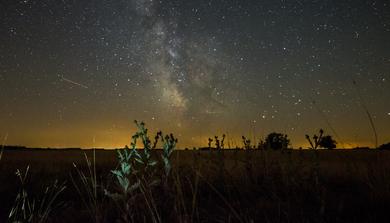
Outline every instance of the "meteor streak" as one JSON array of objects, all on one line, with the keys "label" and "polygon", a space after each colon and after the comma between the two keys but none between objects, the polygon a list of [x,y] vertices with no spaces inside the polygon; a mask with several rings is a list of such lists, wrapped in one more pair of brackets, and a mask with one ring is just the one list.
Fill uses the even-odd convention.
[{"label": "meteor streak", "polygon": [[224,113],[224,111],[207,111],[205,112],[202,113],[212,114],[223,113]]},{"label": "meteor streak", "polygon": [[63,78],[61,79],[71,83],[75,84],[84,88],[89,88],[86,86],[78,83],[65,78]]}]

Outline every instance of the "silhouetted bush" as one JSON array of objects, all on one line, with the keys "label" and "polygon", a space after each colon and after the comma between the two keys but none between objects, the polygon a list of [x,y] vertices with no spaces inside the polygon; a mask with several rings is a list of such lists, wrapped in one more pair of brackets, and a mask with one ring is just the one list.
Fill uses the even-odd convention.
[{"label": "silhouetted bush", "polygon": [[390,148],[390,142],[386,144],[382,144],[381,147],[380,145],[378,149],[387,150],[389,150]]},{"label": "silhouetted bush", "polygon": [[268,148],[274,150],[283,149],[287,149],[290,144],[290,140],[286,138],[288,136],[280,133],[273,132],[275,133],[271,133],[266,137],[264,147],[268,149]]},{"label": "silhouetted bush", "polygon": [[319,140],[319,145],[321,148],[325,148],[330,150],[336,148],[336,146],[337,142],[331,138],[333,137],[329,135],[327,136],[322,137],[320,141]]}]

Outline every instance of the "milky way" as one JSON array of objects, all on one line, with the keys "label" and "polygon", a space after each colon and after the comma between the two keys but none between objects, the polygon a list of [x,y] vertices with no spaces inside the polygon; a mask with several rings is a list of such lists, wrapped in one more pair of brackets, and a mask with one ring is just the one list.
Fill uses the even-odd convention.
[{"label": "milky way", "polygon": [[[145,56],[142,61],[141,72],[145,74],[143,78],[147,79],[148,89],[154,89],[156,103],[161,103],[162,108],[170,110],[175,117],[184,118],[184,119],[196,116],[200,113],[214,113],[223,112],[228,103],[230,90],[227,90],[231,67],[223,58],[222,51],[222,46],[214,36],[208,36],[206,32],[202,32],[197,25],[183,21],[182,16],[175,9],[175,7],[164,8],[161,4],[148,1],[135,1],[133,5],[136,9],[138,18],[135,23],[142,24],[142,28],[138,29],[133,46],[138,49],[134,52]],[[194,32],[187,32],[190,28]],[[144,41],[141,43],[137,42],[140,40]]]}]

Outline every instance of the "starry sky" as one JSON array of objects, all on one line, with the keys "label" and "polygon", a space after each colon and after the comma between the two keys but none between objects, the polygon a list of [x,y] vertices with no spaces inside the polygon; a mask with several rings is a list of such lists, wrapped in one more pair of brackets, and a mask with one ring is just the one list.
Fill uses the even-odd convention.
[{"label": "starry sky", "polygon": [[25,0],[21,1],[5,0],[0,3],[0,141],[6,140],[5,144],[38,147],[122,148],[130,143],[132,135],[138,130],[133,121],[144,121],[152,139],[159,130],[166,134],[173,133],[178,139],[178,149],[206,146],[209,137],[228,135],[224,147],[242,146],[242,135],[258,142],[272,132],[287,134],[294,148],[309,147],[305,135],[316,135],[321,128],[338,142],[338,147],[375,146],[375,135],[365,107],[369,113],[376,130],[379,145],[390,142],[390,5],[389,1],[315,0],[241,0],[186,1],[182,0],[125,0],[109,1],[103,0],[87,1],[69,0],[43,1]]}]

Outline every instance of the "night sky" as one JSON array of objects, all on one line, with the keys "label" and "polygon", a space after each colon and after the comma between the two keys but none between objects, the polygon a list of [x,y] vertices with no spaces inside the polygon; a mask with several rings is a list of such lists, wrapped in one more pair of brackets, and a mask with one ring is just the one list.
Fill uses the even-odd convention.
[{"label": "night sky", "polygon": [[379,145],[390,142],[390,3],[386,1],[357,1],[339,0],[327,1],[247,0],[237,1],[225,0],[203,1],[194,0],[160,1],[151,0],[85,1],[72,0],[42,1],[26,0],[22,1],[6,0],[0,3],[0,143],[7,137],[5,144],[38,147],[122,148],[130,143],[132,135],[138,130],[133,121],[144,121],[152,139],[158,131],[178,137],[178,149],[206,146],[209,137],[227,135],[231,147],[242,146],[242,135],[258,142],[272,132],[287,134],[294,148],[309,147],[305,135],[316,135],[321,128],[339,142],[338,147],[375,146],[375,135],[365,106],[370,114],[377,133]]}]

